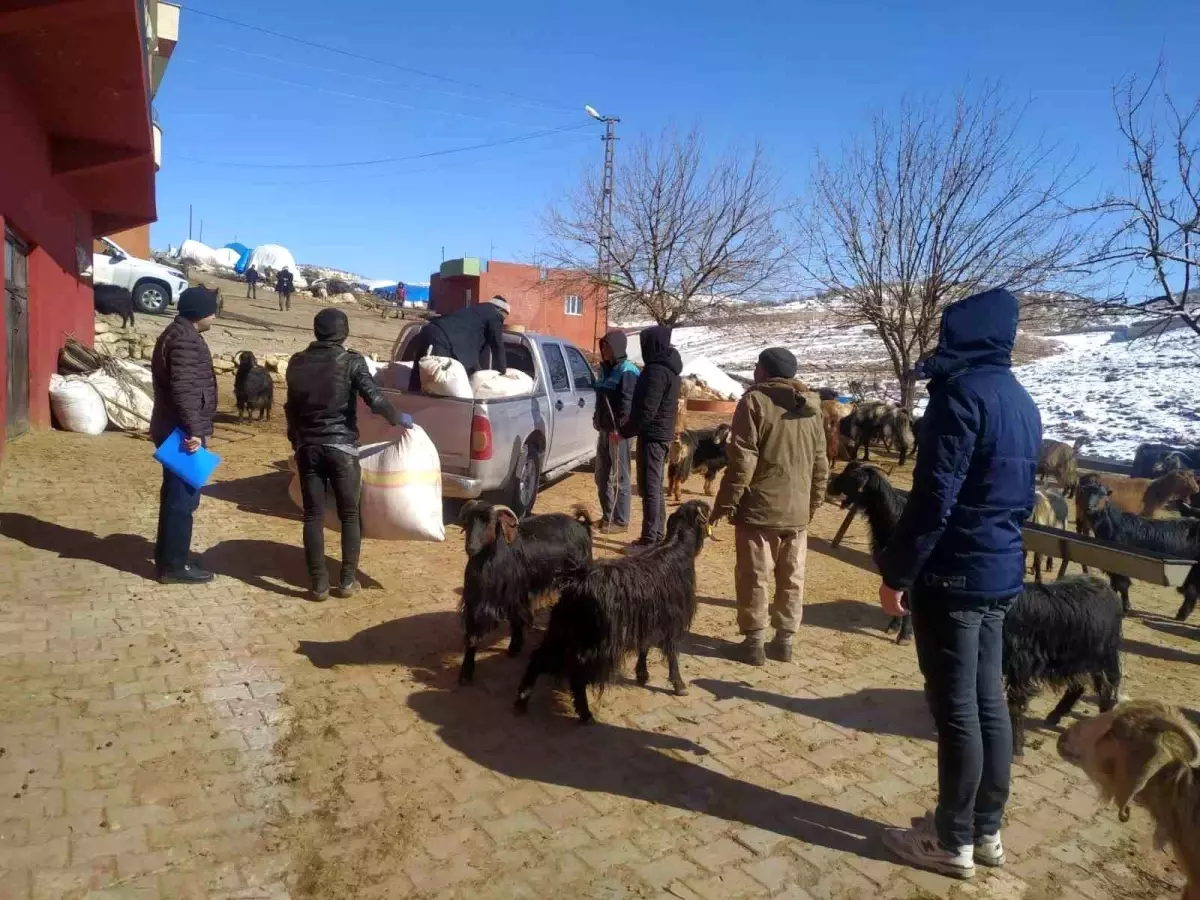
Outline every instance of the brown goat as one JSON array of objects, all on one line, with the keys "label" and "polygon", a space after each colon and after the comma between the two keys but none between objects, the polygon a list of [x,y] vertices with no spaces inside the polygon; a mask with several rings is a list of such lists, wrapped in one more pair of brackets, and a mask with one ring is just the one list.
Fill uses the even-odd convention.
[{"label": "brown goat", "polygon": [[[1068,506],[1063,496],[1057,491],[1039,489],[1035,491],[1035,502],[1029,521],[1034,524],[1063,530],[1067,529],[1067,516]],[[1033,563],[1033,573],[1037,583],[1042,583],[1042,557],[1035,551]],[[1046,556],[1045,563],[1048,570],[1053,564],[1053,557]]]},{"label": "brown goat", "polygon": [[821,407],[826,444],[828,462],[831,466],[839,458],[841,445],[839,428],[841,420],[855,409],[853,405],[840,402],[836,400],[826,400],[821,402]]},{"label": "brown goat", "polygon": [[1133,701],[1071,726],[1058,740],[1058,752],[1063,759],[1081,768],[1108,799],[1117,801],[1120,821],[1128,821],[1131,803],[1136,800],[1148,810],[1156,826],[1155,838],[1159,848],[1170,844],[1187,880],[1183,900],[1200,900],[1200,738],[1178,710],[1159,702]]},{"label": "brown goat", "polygon": [[1079,480],[1077,468],[1077,459],[1078,451],[1085,438],[1077,438],[1073,445],[1050,439],[1043,440],[1040,455],[1037,474],[1043,480],[1052,475],[1061,487],[1065,496],[1069,498],[1075,494]]},{"label": "brown goat", "polygon": [[[1170,501],[1189,501],[1192,495],[1200,490],[1200,484],[1191,471],[1181,470],[1168,473],[1156,479],[1132,478],[1117,475],[1090,473],[1080,480],[1080,484],[1100,484],[1112,490],[1112,496],[1108,502],[1114,502],[1122,512],[1153,518]],[[1076,529],[1078,533],[1087,536],[1090,532],[1087,515],[1087,492],[1077,491],[1075,495],[1076,517]]]}]

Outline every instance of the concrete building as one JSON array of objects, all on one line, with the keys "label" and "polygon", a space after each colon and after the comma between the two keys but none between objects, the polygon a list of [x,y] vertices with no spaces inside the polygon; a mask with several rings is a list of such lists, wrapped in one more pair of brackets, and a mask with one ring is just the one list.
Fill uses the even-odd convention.
[{"label": "concrete building", "polygon": [[506,298],[512,310],[507,324],[525,326],[528,330],[567,339],[584,350],[596,350],[606,324],[603,307],[603,290],[591,282],[586,272],[542,268],[531,265],[490,260],[482,263],[478,258],[467,257],[444,262],[438,272],[431,275],[430,308],[440,314],[452,312],[499,294]]},{"label": "concrete building", "polygon": [[[90,343],[94,320],[91,284],[83,275],[90,269],[93,238],[147,225],[155,219],[155,172],[162,142],[152,120],[150,100],[178,33],[178,8],[151,0],[0,0],[0,231],[4,244],[0,281],[0,325],[6,338],[0,346],[0,447],[29,428],[50,425],[48,384],[57,366],[57,355],[69,334]],[[174,30],[161,40],[155,29],[173,22]]]}]

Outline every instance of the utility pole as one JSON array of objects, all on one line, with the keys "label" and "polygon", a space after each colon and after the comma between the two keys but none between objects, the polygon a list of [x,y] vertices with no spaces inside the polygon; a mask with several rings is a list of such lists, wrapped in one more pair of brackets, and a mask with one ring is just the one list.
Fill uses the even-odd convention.
[{"label": "utility pole", "polygon": [[[610,288],[612,265],[612,214],[614,183],[615,125],[621,121],[618,117],[602,116],[591,106],[584,106],[588,115],[605,125],[605,134],[601,139],[604,143],[604,165],[602,179],[602,191],[600,199],[598,239],[598,280],[603,289],[603,294],[596,306],[593,349],[598,348],[599,341],[607,330],[608,322],[608,300]],[[603,307],[603,324],[601,324],[601,307]]]},{"label": "utility pole", "polygon": [[192,204],[189,204],[189,222],[188,239],[191,240],[193,236],[192,230],[193,220],[193,208]]}]

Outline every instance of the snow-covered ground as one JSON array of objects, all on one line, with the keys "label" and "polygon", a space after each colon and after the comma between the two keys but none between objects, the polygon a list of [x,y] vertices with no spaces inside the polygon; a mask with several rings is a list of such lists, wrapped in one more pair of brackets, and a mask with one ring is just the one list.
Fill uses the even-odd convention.
[{"label": "snow-covered ground", "polygon": [[1065,352],[1017,368],[1015,372],[1039,406],[1046,436],[1069,440],[1082,435],[1087,438],[1082,451],[1087,454],[1131,461],[1137,445],[1148,440],[1180,445],[1200,445],[1200,338],[1191,332],[1171,332],[1156,343],[1151,338],[1129,343],[1109,343],[1108,332],[1057,337]]},{"label": "snow-covered ground", "polygon": [[[1200,338],[1189,331],[1170,332],[1157,342],[1145,339],[1129,343],[1110,343],[1110,331],[1050,337],[1061,348],[1057,353],[1017,367],[1016,373],[1040,407],[1046,436],[1067,440],[1085,436],[1084,454],[1130,460],[1138,444],[1148,440],[1200,446]],[[826,316],[805,310],[786,309],[727,326],[696,326],[675,329],[674,340],[686,364],[703,358],[735,376],[751,376],[759,352],[768,346],[785,346],[800,360],[799,377],[810,384],[845,389],[851,380],[894,382],[884,348],[869,328],[831,324]]]}]

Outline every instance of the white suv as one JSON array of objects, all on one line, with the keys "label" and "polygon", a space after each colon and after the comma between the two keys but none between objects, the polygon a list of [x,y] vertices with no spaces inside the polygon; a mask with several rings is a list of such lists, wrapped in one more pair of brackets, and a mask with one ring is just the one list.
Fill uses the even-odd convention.
[{"label": "white suv", "polygon": [[165,313],[169,307],[177,304],[181,293],[190,286],[182,272],[149,260],[140,259],[131,255],[110,239],[101,237],[99,241],[106,249],[93,255],[93,283],[114,285],[131,290],[134,307],[137,311],[152,314]]}]

